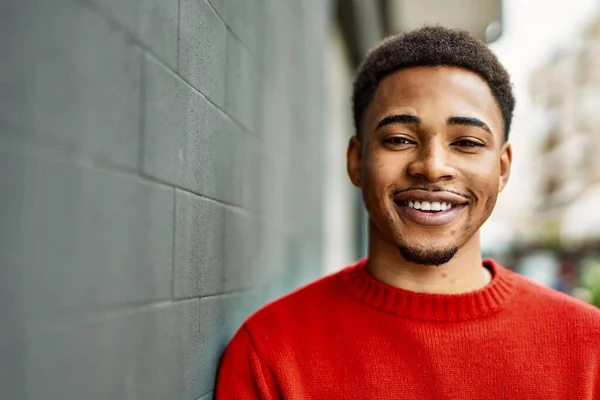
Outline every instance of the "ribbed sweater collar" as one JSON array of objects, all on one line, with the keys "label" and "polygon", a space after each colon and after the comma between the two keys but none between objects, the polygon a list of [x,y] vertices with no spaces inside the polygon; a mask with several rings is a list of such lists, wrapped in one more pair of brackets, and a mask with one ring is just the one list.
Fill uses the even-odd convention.
[{"label": "ribbed sweater collar", "polygon": [[485,317],[500,311],[505,307],[512,297],[516,289],[516,285],[513,274],[492,260],[484,260],[483,264],[492,272],[492,281],[485,287],[476,291],[462,294],[433,294],[419,293],[393,287],[377,280],[368,273],[365,267],[368,259],[362,259],[356,264],[342,271],[341,276],[347,286],[354,296],[367,305],[383,312],[394,314],[398,316],[421,320],[444,322],[463,321]]}]

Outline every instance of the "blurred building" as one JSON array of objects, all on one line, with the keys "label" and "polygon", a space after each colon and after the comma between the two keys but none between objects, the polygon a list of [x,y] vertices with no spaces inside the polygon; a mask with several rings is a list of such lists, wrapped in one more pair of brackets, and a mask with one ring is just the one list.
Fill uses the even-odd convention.
[{"label": "blurred building", "polygon": [[527,220],[528,237],[516,244],[514,251],[518,270],[544,283],[570,293],[580,284],[581,277],[587,264],[595,263],[600,254],[600,214],[595,211],[600,200],[600,115],[597,111],[600,107],[600,18],[595,18],[583,31],[580,37],[568,46],[558,50],[534,71],[530,83],[530,93],[535,105],[543,110],[545,117],[545,132],[536,142],[536,156],[532,161],[531,174],[540,178],[534,182],[533,197],[526,199],[530,203],[529,214],[523,217]]},{"label": "blurred building", "polygon": [[531,82],[531,90],[534,101],[546,110],[551,124],[539,148],[538,168],[541,178],[538,200],[536,206],[537,214],[543,222],[541,229],[550,231],[564,242],[579,244],[588,241],[600,240],[600,214],[594,211],[600,201],[600,117],[598,110],[600,106],[600,17],[588,25],[580,39],[568,48],[560,50],[545,64],[540,67],[534,75]]},{"label": "blurred building", "polygon": [[500,0],[413,1],[145,0],[7,0],[0,7],[0,281],[0,399],[211,399],[217,363],[225,345],[242,320],[260,305],[328,271],[339,268],[366,253],[365,217],[358,192],[349,185],[345,170],[345,145],[353,132],[349,100],[354,70],[368,48],[387,34],[427,22],[466,27],[491,41],[502,32]]}]

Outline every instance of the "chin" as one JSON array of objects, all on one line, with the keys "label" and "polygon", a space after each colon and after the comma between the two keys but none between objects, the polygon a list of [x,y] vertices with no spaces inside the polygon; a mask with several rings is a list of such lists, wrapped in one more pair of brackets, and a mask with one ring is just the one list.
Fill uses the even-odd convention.
[{"label": "chin", "polygon": [[420,246],[400,245],[398,248],[401,255],[407,261],[416,264],[434,266],[440,266],[446,264],[454,257],[458,250],[458,246],[438,247],[440,246]]}]

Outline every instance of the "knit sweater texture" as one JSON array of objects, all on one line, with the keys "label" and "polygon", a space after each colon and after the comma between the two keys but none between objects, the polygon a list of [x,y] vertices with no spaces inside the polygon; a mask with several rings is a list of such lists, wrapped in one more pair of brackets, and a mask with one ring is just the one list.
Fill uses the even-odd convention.
[{"label": "knit sweater texture", "polygon": [[366,260],[314,282],[264,307],[249,318],[232,339],[222,358],[217,381],[216,400],[273,399],[540,399],[600,400],[600,312],[597,308],[535,283],[489,260],[483,262],[493,275],[491,283],[478,291],[454,295],[441,295],[417,293],[392,287],[373,278],[365,269]]}]

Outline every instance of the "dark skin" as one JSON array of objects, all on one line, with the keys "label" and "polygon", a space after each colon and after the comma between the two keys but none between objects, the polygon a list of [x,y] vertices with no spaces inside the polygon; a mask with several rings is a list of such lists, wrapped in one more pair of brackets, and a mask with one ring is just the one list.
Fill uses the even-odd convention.
[{"label": "dark skin", "polygon": [[[464,68],[444,67],[408,67],[389,75],[380,82],[373,100],[364,113],[358,135],[351,138],[347,153],[347,167],[351,182],[361,189],[365,205],[369,215],[369,271],[376,278],[390,285],[418,292],[439,293],[463,293],[479,289],[489,283],[490,275],[482,266],[479,230],[494,208],[498,194],[508,182],[512,157],[511,145],[504,140],[502,115],[486,81],[478,75]],[[422,196],[447,196],[454,204],[450,220],[431,224],[410,217],[406,201]]]}]

